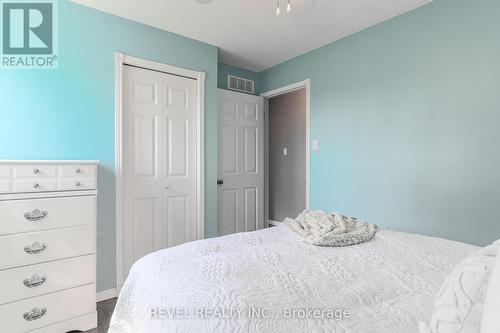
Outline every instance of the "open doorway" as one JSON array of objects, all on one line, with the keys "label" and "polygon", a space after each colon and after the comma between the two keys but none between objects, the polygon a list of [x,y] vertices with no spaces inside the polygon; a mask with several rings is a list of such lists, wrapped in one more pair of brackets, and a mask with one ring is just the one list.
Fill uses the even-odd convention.
[{"label": "open doorway", "polygon": [[265,185],[266,189],[265,216],[269,225],[277,225],[287,217],[294,218],[305,209],[309,209],[309,79],[302,82],[262,94],[266,99],[265,136],[265,156],[266,160]]}]

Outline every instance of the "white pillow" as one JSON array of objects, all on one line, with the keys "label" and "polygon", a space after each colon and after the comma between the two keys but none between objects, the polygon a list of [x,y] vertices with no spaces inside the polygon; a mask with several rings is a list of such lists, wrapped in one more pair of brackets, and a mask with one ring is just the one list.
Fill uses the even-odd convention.
[{"label": "white pillow", "polygon": [[420,333],[463,333],[480,332],[480,328],[485,297],[491,272],[495,262],[499,244],[494,243],[471,254],[458,265],[454,269],[447,277],[440,290],[435,301],[433,314],[429,326],[420,322]]},{"label": "white pillow", "polygon": [[[497,255],[496,261],[493,268],[488,286],[487,293],[485,301],[483,310],[483,314],[481,326],[481,333],[496,333],[500,332],[500,317],[499,313],[500,309],[500,255]],[[500,245],[500,240],[494,243]]]}]

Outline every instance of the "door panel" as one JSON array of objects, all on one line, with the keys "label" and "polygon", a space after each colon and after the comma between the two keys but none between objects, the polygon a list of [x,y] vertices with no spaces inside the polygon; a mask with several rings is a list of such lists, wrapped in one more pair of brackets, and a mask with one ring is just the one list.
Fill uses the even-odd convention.
[{"label": "door panel", "polygon": [[[221,113],[224,118],[232,119],[236,119],[237,117],[238,102],[235,100],[230,99],[230,96],[224,92],[219,92],[219,100],[221,103],[222,107],[220,110]],[[222,97],[221,94],[222,94],[226,95]]]},{"label": "door panel", "polygon": [[258,144],[259,144],[258,139],[258,128],[247,128],[247,126],[244,130],[244,157],[245,173],[258,173],[258,155],[260,151]]},{"label": "door panel", "polygon": [[259,213],[258,200],[258,188],[244,188],[244,211],[245,231],[252,231],[256,230],[257,222],[257,218]]},{"label": "door panel", "polygon": [[236,232],[253,231],[264,227],[263,193],[264,189],[263,136],[263,98],[259,97],[225,90],[219,90],[219,178],[223,180],[223,184],[219,186],[219,235],[224,235]]},{"label": "door panel", "polygon": [[134,102],[138,104],[140,103],[147,104],[153,104],[157,105],[158,103],[157,94],[158,96],[158,84],[155,82],[147,82],[145,83],[134,80],[133,83],[133,92]]},{"label": "door panel", "polygon": [[182,109],[189,110],[189,91],[186,89],[176,89],[175,86],[169,86],[167,87],[168,99],[168,104],[166,104],[170,107],[174,107]]},{"label": "door panel", "polygon": [[223,151],[222,156],[223,159],[222,164],[222,170],[224,174],[236,174],[238,167],[238,151],[237,153],[238,145],[238,127],[231,125],[226,125],[222,124],[222,147]]},{"label": "door panel", "polygon": [[130,268],[136,260],[149,253],[164,248],[195,240],[197,236],[196,219],[196,81],[191,79],[154,71],[124,65],[123,76],[123,232],[122,238],[123,278],[127,276]]},{"label": "door panel", "polygon": [[238,189],[222,189],[222,197],[221,195],[223,211],[222,212],[222,222],[221,229],[218,235],[225,235],[237,232],[238,230],[239,218],[238,209]]},{"label": "door panel", "polygon": [[157,154],[157,145],[158,129],[157,131],[158,116],[154,115],[146,115],[134,114],[133,119],[133,153],[134,165],[133,169],[135,178],[156,178],[156,174],[158,161]]},{"label": "door panel", "polygon": [[189,120],[181,119],[168,119],[168,170],[167,177],[188,177],[188,171],[189,141]]},{"label": "door panel", "polygon": [[255,120],[255,121],[259,120],[258,118],[259,106],[256,104],[245,103],[244,106],[244,110],[245,110],[244,114],[246,119],[249,120]]},{"label": "door panel", "polygon": [[155,228],[157,221],[156,198],[152,197],[148,198],[135,198],[133,201],[133,227],[134,229],[133,258],[140,258],[155,250]]},{"label": "door panel", "polygon": [[188,196],[171,196],[167,198],[166,211],[168,224],[167,237],[167,242],[168,246],[174,246],[185,242],[190,240],[189,216],[188,207],[189,206],[188,201],[189,201]]}]

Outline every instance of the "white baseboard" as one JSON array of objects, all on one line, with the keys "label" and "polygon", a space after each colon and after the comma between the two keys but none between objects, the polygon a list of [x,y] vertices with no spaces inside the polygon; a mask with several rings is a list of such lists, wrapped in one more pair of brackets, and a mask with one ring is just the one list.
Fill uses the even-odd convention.
[{"label": "white baseboard", "polygon": [[112,288],[112,289],[105,290],[98,292],[97,293],[97,302],[98,302],[113,298],[118,296],[117,295],[116,288]]},{"label": "white baseboard", "polygon": [[268,225],[271,226],[277,226],[281,224],[282,222],[277,221],[269,219],[268,221]]}]

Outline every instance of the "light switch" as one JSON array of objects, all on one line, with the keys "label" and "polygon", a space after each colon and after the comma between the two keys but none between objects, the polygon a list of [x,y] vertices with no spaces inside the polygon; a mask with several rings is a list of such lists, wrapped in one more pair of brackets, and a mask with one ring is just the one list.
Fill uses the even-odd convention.
[{"label": "light switch", "polygon": [[283,148],[283,155],[286,156],[288,155],[288,148]]},{"label": "light switch", "polygon": [[312,147],[313,151],[315,151],[319,150],[319,140],[315,139],[312,142]]}]

